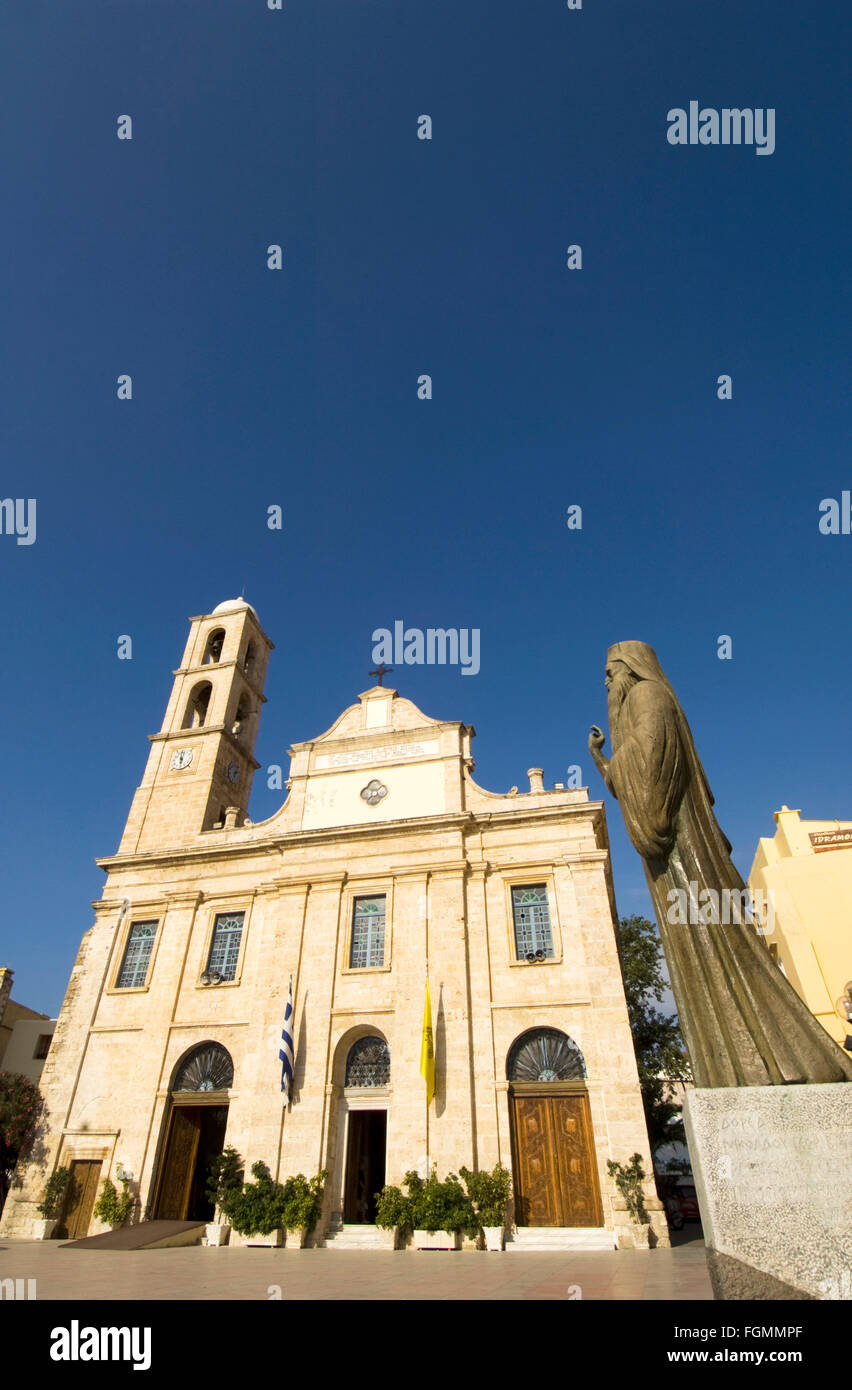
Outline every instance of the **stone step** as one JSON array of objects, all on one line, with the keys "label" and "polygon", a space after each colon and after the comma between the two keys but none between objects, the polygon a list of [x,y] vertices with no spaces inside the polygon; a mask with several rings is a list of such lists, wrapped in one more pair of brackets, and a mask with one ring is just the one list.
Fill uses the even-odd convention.
[{"label": "stone step", "polygon": [[576,1227],[520,1227],[506,1237],[505,1248],[506,1252],[543,1251],[565,1251],[614,1250],[617,1244],[615,1234],[601,1227],[588,1228]]},{"label": "stone step", "polygon": [[349,1249],[393,1249],[393,1231],[382,1230],[374,1225],[351,1223],[328,1232],[322,1244],[324,1248]]}]

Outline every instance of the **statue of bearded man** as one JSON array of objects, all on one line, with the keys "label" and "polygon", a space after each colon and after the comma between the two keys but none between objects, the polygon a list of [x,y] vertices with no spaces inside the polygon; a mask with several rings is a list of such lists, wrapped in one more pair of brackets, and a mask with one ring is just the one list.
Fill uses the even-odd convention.
[{"label": "statue of bearded man", "polygon": [[593,725],[588,746],[608,788],[619,801],[629,838],[643,860],[695,1084],[703,1087],[852,1081],[852,1061],[821,1026],[779,969],[744,911],[748,892],[730,858],[731,847],[713,815],[713,797],[684,714],[651,646],[630,640],[609,647],[606,670],[612,757],[602,756],[605,735]]}]

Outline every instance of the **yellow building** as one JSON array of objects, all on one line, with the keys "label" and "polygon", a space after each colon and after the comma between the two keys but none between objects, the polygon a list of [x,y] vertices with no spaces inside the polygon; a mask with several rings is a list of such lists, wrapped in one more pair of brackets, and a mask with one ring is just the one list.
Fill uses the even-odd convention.
[{"label": "yellow building", "polygon": [[[69,1237],[89,1233],[93,1200],[103,1177],[129,1173],[142,1217],[210,1221],[213,1213],[204,1191],[209,1160],[230,1143],[248,1166],[262,1159],[277,1178],[328,1169],[325,1205],[315,1239],[360,1245],[385,1238],[373,1225],[375,1192],[411,1169],[508,1166],[513,1172],[516,1239],[608,1249],[631,1241],[629,1217],[605,1165],[641,1153],[648,1176],[652,1167],[615,940],[614,905],[604,808],[583,789],[544,788],[541,769],[530,769],[528,792],[489,793],[474,782],[470,725],[431,718],[381,682],[359,696],[323,735],[293,746],[286,798],[276,814],[256,825],[247,816],[270,641],[249,604],[235,599],[191,621],[188,643],[117,853],[99,861],[108,878],[91,929],[84,935],[42,1079],[51,1123],[44,1166],[27,1170],[3,1211],[3,1234],[28,1235],[44,1177],[60,1162],[73,1170],[64,1226]],[[429,1107],[420,1062],[427,961],[432,997],[437,1092]],[[290,1103],[282,1103],[279,1047],[291,976],[294,1005],[295,1076]],[[665,1221],[649,1175],[645,1198],[659,1242],[668,1244]]]},{"label": "yellow building", "polygon": [[799,811],[784,806],[775,814],[776,832],[773,838],[761,838],[749,876],[749,886],[768,895],[769,910],[764,939],[798,993],[833,1038],[842,1045],[852,1030],[852,1021],[845,1025],[836,1009],[852,978],[852,822],[801,820]]}]

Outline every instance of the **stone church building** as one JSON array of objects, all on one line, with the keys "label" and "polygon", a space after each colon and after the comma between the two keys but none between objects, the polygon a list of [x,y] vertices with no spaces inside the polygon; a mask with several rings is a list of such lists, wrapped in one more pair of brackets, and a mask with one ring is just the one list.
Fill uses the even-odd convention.
[{"label": "stone church building", "polygon": [[[544,788],[540,769],[529,770],[529,791],[492,794],[474,782],[471,726],[429,717],[381,681],[350,704],[326,733],[293,745],[284,805],[262,824],[247,818],[270,642],[249,604],[235,599],[192,621],[186,648],[117,852],[99,861],[107,883],[78,954],[41,1081],[50,1117],[43,1160],[27,1169],[5,1203],[2,1234],[29,1237],[45,1178],[58,1163],[71,1166],[72,1180],[59,1233],[79,1237],[98,1229],[91,1210],[102,1179],[128,1173],[143,1218],[213,1219],[204,1191],[209,1161],[228,1142],[249,1165],[262,1158],[277,1178],[328,1169],[325,1206],[315,1239],[342,1242],[374,1220],[374,1193],[412,1168],[492,1167],[500,1158],[513,1173],[516,1240],[540,1231],[587,1249],[629,1243],[627,1214],[607,1173],[607,1159],[626,1162],[637,1150],[652,1171],[614,934],[614,905],[604,808],[583,789]],[[294,1001],[295,1077],[290,1102],[283,1104],[278,1050],[291,975]],[[435,1037],[436,1095],[428,1110],[420,1057],[427,961]],[[660,1243],[669,1242],[651,1181],[647,1200]]]}]

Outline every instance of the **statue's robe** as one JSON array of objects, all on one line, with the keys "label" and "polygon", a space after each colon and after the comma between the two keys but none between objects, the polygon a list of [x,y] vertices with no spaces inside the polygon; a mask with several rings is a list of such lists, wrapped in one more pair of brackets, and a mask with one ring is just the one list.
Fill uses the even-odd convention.
[{"label": "statue's robe", "polygon": [[779,969],[754,927],[746,920],[726,926],[718,921],[673,923],[679,912],[670,890],[681,890],[680,904],[686,903],[690,917],[709,917],[705,889],[717,890],[722,908],[722,889],[742,893],[745,886],[730,858],[731,847],[712,813],[713,798],[683,712],[664,676],[660,679],[640,679],[630,688],[620,708],[612,734],[613,751],[604,775],[609,788],[619,801],[631,841],[643,859],[695,1084],[704,1087],[852,1081],[852,1060],[824,1030]]}]

